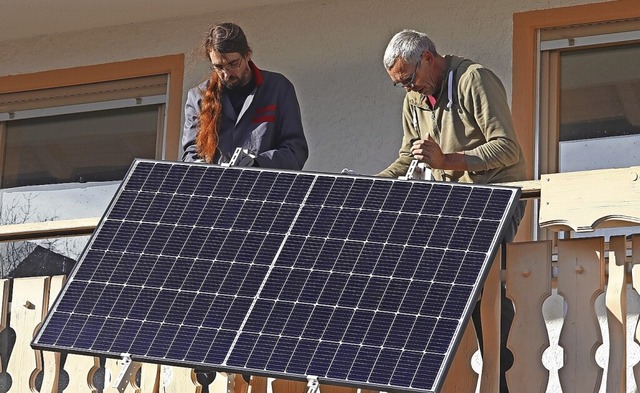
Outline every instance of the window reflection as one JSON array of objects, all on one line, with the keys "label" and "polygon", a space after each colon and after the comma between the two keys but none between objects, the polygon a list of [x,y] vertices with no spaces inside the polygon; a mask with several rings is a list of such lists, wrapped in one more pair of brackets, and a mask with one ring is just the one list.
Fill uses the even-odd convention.
[{"label": "window reflection", "polygon": [[561,89],[560,94],[559,171],[564,172],[633,166],[640,164],[640,84],[640,44],[631,44],[590,49],[565,51],[561,52],[560,71]]},{"label": "window reflection", "polygon": [[121,180],[135,158],[155,158],[158,123],[158,106],[147,106],[106,110],[12,121],[7,122],[3,159],[2,188],[34,185],[64,183]]},{"label": "window reflection", "polygon": [[0,243],[0,278],[11,278],[44,276],[67,275],[71,272],[82,251],[89,240],[89,236],[70,237],[27,241],[6,242]]}]

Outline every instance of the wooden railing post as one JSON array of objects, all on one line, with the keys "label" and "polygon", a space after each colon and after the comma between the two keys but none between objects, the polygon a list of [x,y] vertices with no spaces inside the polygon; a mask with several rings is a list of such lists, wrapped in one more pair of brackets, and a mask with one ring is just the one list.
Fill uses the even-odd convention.
[{"label": "wooden railing post", "polygon": [[611,236],[609,245],[608,279],[606,293],[607,318],[609,330],[609,358],[607,372],[607,393],[626,393],[626,384],[627,330],[626,326],[627,308],[626,299],[627,295],[626,276],[626,244],[624,236]]},{"label": "wooden railing post", "polygon": [[544,302],[551,294],[551,275],[552,245],[551,241],[512,243],[507,245],[507,296],[513,301],[515,308],[515,315],[508,339],[508,347],[514,355],[514,363],[512,367],[507,373],[508,384],[512,391],[520,393],[541,393],[546,392],[549,378],[549,372],[542,363],[542,354],[550,345],[542,310]]},{"label": "wooden railing post", "polygon": [[480,393],[492,393],[499,392],[500,380],[500,356],[501,350],[500,346],[501,306],[501,283],[502,247],[500,247],[497,252],[485,282],[482,294],[481,307],[482,332],[483,340],[483,351],[482,355],[483,363],[480,385]]},{"label": "wooden railing post", "polygon": [[[59,352],[47,351],[42,351],[44,371],[40,391],[44,393],[45,392],[57,393],[61,368],[61,355]],[[64,276],[55,276],[50,279],[49,284],[50,282],[48,293],[49,297],[47,305],[50,306],[61,289],[64,282]]]},{"label": "wooden railing post", "polygon": [[594,311],[596,298],[604,291],[604,238],[586,238],[583,239],[560,240],[558,246],[558,293],[564,298],[567,311],[560,335],[559,344],[564,350],[564,365],[559,371],[559,377],[563,392],[568,393],[573,392],[577,393],[598,392],[600,387],[603,371],[596,362],[595,357],[596,350],[602,343],[599,324]]},{"label": "wooden railing post", "polygon": [[12,379],[12,384],[8,392],[23,392],[36,390],[35,381],[36,377],[43,369],[40,352],[31,350],[30,343],[37,327],[44,318],[48,299],[49,277],[36,277],[13,280],[10,326],[15,333],[16,338],[7,371]]},{"label": "wooden railing post", "polygon": [[[631,261],[632,267],[632,281],[633,287],[636,292],[640,294],[640,234],[637,234],[632,237],[632,257]],[[636,381],[636,385],[640,387],[640,363],[637,363],[633,368],[635,383]],[[636,326],[634,337],[635,342],[640,345],[640,320]]]},{"label": "wooden railing post", "polygon": [[440,393],[450,393],[475,392],[479,377],[472,367],[472,360],[473,356],[478,350],[478,343],[473,321],[470,319],[466,327],[462,338],[459,344],[455,355]]}]

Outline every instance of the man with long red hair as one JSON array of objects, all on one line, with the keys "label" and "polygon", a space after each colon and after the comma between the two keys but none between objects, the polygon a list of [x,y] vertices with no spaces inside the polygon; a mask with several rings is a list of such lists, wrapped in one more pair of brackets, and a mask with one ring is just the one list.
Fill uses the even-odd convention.
[{"label": "man with long red hair", "polygon": [[185,107],[185,120],[182,137],[183,161],[221,164],[229,162],[236,148],[240,147],[251,158],[242,165],[284,169],[301,170],[308,157],[308,146],[303,130],[300,110],[293,84],[281,74],[259,69],[251,59],[252,51],[241,28],[234,23],[222,23],[214,26],[208,31],[200,48],[206,58],[212,62],[212,72],[209,79],[189,90]]}]

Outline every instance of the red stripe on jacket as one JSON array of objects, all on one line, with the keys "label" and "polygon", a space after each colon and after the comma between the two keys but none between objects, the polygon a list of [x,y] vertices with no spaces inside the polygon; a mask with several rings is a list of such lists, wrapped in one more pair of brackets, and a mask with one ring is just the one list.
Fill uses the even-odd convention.
[{"label": "red stripe on jacket", "polygon": [[275,112],[277,107],[275,104],[271,104],[273,105],[268,105],[261,108],[258,108],[256,111],[257,114],[262,114],[266,112],[272,111]]},{"label": "red stripe on jacket", "polygon": [[262,116],[259,116],[252,119],[252,123],[274,122],[276,121],[275,115],[266,115]]}]

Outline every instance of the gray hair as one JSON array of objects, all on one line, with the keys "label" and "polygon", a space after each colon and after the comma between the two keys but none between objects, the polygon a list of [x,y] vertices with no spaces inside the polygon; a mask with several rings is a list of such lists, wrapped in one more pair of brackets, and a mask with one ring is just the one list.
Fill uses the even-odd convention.
[{"label": "gray hair", "polygon": [[405,62],[412,64],[417,64],[423,51],[428,51],[437,56],[436,47],[432,40],[425,34],[411,29],[404,29],[392,37],[384,53],[383,62],[384,66],[388,71],[394,65],[398,58]]}]

